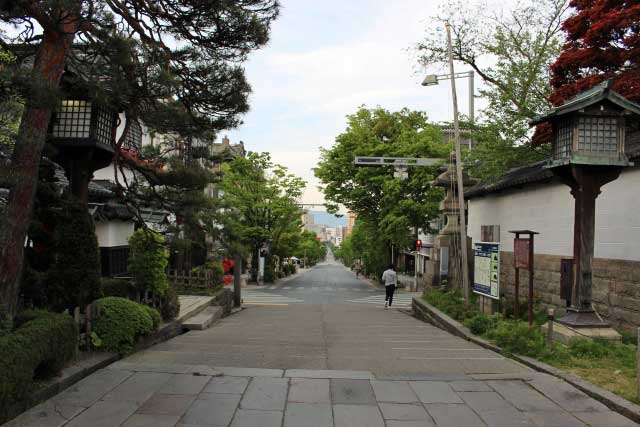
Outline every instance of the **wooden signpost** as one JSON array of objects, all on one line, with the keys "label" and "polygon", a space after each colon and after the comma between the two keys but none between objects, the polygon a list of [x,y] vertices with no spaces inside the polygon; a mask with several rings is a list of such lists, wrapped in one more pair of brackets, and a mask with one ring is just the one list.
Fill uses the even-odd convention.
[{"label": "wooden signpost", "polygon": [[[533,290],[534,268],[534,235],[540,233],[529,230],[514,230],[509,232],[515,234],[514,243],[514,249],[513,262],[515,270],[515,292],[514,317],[517,321],[519,317],[519,283],[520,269],[529,269],[529,275],[528,310],[528,319],[530,328],[533,324]],[[527,235],[527,238],[521,238],[520,235]]]}]

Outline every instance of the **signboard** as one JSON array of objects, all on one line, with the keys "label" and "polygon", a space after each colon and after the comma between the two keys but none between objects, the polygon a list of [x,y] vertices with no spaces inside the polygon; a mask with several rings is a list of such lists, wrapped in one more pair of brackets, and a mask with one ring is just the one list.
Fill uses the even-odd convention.
[{"label": "signboard", "polygon": [[499,268],[500,264],[499,243],[480,242],[474,244],[475,262],[473,292],[482,295],[495,299],[499,299],[499,280],[500,272]]},{"label": "signboard", "polygon": [[513,260],[515,268],[530,269],[530,239],[520,238],[515,238],[514,241],[514,258]]}]

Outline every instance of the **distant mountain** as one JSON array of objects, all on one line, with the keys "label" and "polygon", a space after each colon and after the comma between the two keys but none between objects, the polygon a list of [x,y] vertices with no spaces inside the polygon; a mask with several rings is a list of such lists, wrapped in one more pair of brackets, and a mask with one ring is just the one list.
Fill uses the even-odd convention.
[{"label": "distant mountain", "polygon": [[348,220],[347,216],[343,215],[342,217],[338,217],[332,214],[322,211],[310,211],[308,212],[314,216],[314,224],[320,224],[325,225],[329,227],[342,227],[347,226]]}]

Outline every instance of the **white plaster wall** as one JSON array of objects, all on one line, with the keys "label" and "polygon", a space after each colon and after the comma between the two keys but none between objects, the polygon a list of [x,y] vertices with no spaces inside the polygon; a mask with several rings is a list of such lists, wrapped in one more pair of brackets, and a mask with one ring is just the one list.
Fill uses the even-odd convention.
[{"label": "white plaster wall", "polygon": [[[574,201],[567,186],[558,183],[530,185],[518,190],[509,190],[469,200],[469,216],[468,233],[475,243],[481,240],[481,225],[500,225],[501,250],[513,251],[513,235],[507,231],[519,229],[530,229],[540,233],[535,240],[535,253],[555,255],[571,256],[573,251],[573,235]],[[640,169],[635,168],[624,171],[619,179],[604,186],[596,202],[595,257],[639,261],[640,257],[640,198],[637,194],[640,184]]]},{"label": "white plaster wall", "polygon": [[127,221],[109,221],[105,222],[96,222],[95,224],[98,243],[100,247],[109,247],[128,246],[128,238],[134,233],[134,223]]}]

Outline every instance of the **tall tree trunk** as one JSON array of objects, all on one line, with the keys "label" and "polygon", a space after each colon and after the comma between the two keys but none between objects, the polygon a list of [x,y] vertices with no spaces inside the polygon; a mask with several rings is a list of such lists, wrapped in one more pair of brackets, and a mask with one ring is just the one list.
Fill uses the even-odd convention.
[{"label": "tall tree trunk", "polygon": [[[38,177],[38,169],[52,111],[52,105],[40,100],[29,101],[23,114],[11,162],[12,187],[9,194],[3,231],[3,241],[0,257],[0,310],[11,319],[17,308],[20,280],[23,267],[24,246],[28,228],[31,219],[34,196]],[[65,61],[78,27],[78,19],[67,18],[56,28],[45,28],[42,41],[35,58],[34,71],[44,84],[46,89],[52,91],[58,89],[64,69]]]}]

